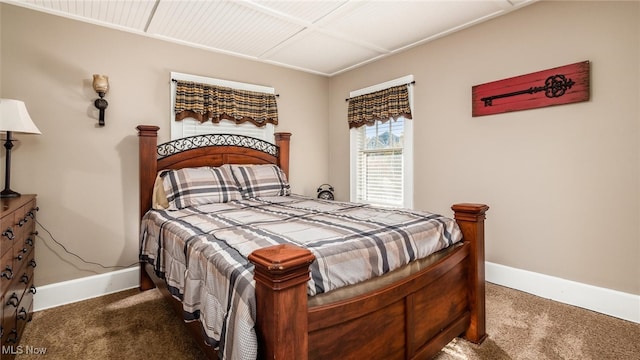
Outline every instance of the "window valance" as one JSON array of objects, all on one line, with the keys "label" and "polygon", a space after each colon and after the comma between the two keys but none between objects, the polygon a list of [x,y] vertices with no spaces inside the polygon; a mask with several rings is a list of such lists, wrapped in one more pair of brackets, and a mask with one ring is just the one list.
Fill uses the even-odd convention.
[{"label": "window valance", "polygon": [[277,126],[278,120],[276,98],[274,94],[270,94],[205,84],[195,82],[176,80],[176,87],[175,116],[176,121],[191,117],[203,122],[210,120],[218,124],[223,118],[239,123],[250,121],[260,128],[269,122]]},{"label": "window valance", "polygon": [[372,125],[377,121],[385,122],[391,119],[396,119],[401,116],[408,119],[412,118],[409,98],[408,85],[401,85],[374,92],[358,96],[348,99],[348,122],[350,128],[355,128],[366,125]]}]

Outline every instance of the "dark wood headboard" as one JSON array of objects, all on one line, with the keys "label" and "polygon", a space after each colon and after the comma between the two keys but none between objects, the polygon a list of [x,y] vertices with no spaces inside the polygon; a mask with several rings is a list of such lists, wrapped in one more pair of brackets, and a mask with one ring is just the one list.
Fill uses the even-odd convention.
[{"label": "dark wood headboard", "polygon": [[137,126],[139,141],[139,178],[140,200],[140,219],[151,208],[154,183],[159,170],[168,169],[177,169],[189,167],[210,166],[219,166],[225,164],[277,164],[287,176],[289,176],[289,147],[291,133],[275,133],[275,145],[259,139],[238,135],[216,134],[194,136],[175,140],[158,145],[157,140],[158,126],[146,125]]}]

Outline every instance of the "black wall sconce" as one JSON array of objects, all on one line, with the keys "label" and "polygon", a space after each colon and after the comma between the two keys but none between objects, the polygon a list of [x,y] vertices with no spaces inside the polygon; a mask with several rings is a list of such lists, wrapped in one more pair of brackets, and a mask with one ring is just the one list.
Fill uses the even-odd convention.
[{"label": "black wall sconce", "polygon": [[105,95],[109,88],[108,76],[104,75],[94,74],[93,77],[93,87],[100,97],[100,98],[95,100],[94,104],[97,109],[99,109],[99,126],[104,126],[105,124],[104,116],[105,110],[108,106],[108,102],[104,99],[104,95]]}]

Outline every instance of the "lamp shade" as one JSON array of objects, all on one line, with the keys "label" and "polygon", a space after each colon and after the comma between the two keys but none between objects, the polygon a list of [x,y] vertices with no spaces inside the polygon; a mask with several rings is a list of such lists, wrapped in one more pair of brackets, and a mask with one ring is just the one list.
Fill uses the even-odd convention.
[{"label": "lamp shade", "polygon": [[96,92],[101,93],[105,93],[108,91],[109,87],[108,76],[105,75],[95,74],[93,76],[93,87]]},{"label": "lamp shade", "polygon": [[18,100],[6,99],[0,99],[0,131],[7,131],[25,133],[42,134],[33,122],[28,113],[24,102]]}]

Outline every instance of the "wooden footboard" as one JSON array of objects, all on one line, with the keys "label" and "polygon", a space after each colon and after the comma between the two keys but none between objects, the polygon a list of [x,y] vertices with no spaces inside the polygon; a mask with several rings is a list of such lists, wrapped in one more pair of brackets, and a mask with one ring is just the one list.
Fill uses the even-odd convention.
[{"label": "wooden footboard", "polygon": [[456,204],[452,208],[463,233],[463,246],[431,266],[401,281],[374,292],[341,302],[307,308],[305,284],[309,277],[307,264],[313,261],[311,252],[293,247],[266,248],[257,251],[249,258],[256,266],[257,330],[261,352],[266,359],[324,359],[329,358],[352,359],[419,359],[430,358],[455,337],[463,334],[467,340],[480,344],[485,338],[484,221],[488,206],[479,204]]}]

